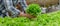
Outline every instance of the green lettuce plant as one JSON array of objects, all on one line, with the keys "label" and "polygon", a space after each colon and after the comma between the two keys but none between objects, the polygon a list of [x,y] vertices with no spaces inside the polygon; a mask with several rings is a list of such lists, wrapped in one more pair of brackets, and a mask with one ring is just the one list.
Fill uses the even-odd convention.
[{"label": "green lettuce plant", "polygon": [[26,12],[26,13],[36,16],[40,13],[41,13],[41,7],[37,4],[31,4],[27,7]]}]

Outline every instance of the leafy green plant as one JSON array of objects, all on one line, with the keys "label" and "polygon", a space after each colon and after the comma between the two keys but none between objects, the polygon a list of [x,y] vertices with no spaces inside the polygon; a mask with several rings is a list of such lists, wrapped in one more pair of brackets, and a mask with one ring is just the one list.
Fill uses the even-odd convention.
[{"label": "leafy green plant", "polygon": [[28,13],[32,15],[37,16],[40,12],[41,14],[41,7],[37,4],[31,4],[27,7],[26,12],[27,13]]},{"label": "leafy green plant", "polygon": [[38,15],[36,19],[29,20],[28,18],[24,17],[20,17],[16,18],[18,17],[14,18],[9,17],[1,18],[0,19],[0,26],[60,26],[60,11],[56,12],[53,12],[51,13]]}]

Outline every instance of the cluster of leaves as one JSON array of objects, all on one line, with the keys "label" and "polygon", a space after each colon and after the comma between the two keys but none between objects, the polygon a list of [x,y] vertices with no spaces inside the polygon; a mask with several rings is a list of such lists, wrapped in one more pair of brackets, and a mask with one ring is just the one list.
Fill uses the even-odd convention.
[{"label": "cluster of leaves", "polygon": [[0,16],[0,26],[60,26],[60,11],[59,11],[57,12],[56,12],[45,14],[38,15],[36,18],[29,19],[25,17],[20,17],[16,18],[18,17],[14,18],[9,17],[1,18]]},{"label": "cluster of leaves", "polygon": [[37,17],[38,20],[36,21],[40,22],[43,26],[60,26],[60,11],[55,11],[57,12],[54,12],[46,14],[42,14]]},{"label": "cluster of leaves", "polygon": [[37,4],[31,4],[27,7],[26,12],[27,13],[28,13],[32,15],[37,16],[41,11],[41,7]]},{"label": "cluster of leaves", "polygon": [[0,26],[27,26],[25,25],[29,26],[28,23],[30,20],[29,19],[25,17],[14,18],[8,17],[4,17],[6,18],[0,18]]}]

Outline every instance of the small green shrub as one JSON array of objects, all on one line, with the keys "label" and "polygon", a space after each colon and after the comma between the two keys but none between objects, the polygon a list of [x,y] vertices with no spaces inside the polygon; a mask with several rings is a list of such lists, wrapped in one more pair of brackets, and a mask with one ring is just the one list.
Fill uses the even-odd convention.
[{"label": "small green shrub", "polygon": [[27,7],[26,12],[26,13],[36,16],[41,12],[41,7],[37,4],[31,4]]}]

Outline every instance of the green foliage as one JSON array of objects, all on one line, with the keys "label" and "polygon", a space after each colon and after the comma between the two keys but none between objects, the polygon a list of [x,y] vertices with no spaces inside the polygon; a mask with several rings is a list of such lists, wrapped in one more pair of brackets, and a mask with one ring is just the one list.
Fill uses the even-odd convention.
[{"label": "green foliage", "polygon": [[32,15],[37,16],[41,11],[41,7],[37,4],[31,4],[27,7],[26,12],[27,13],[28,13]]},{"label": "green foliage", "polygon": [[14,18],[9,17],[1,18],[0,19],[0,26],[60,26],[60,11],[56,11],[58,12],[53,12],[51,13],[38,15],[36,18],[32,18],[32,20],[25,17],[20,17],[16,18],[18,17]]}]

